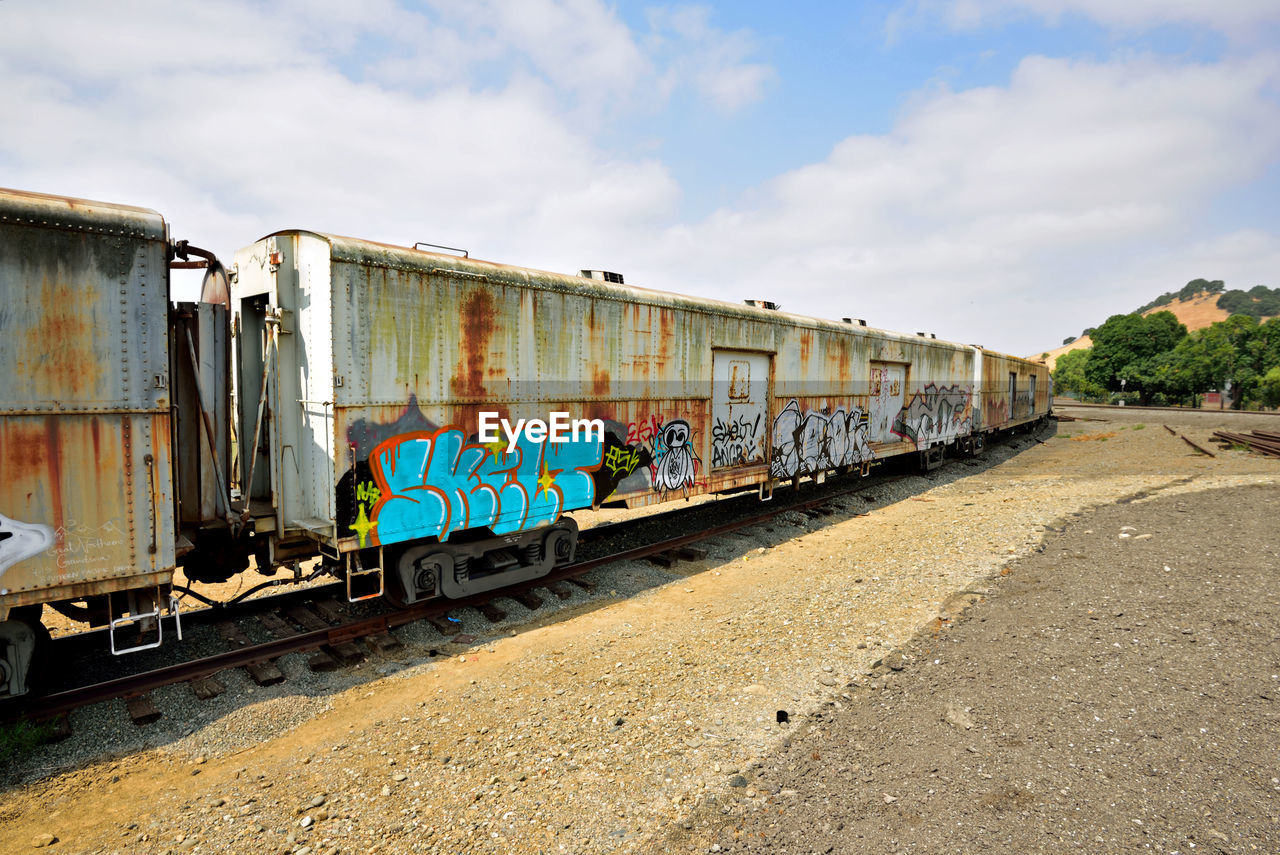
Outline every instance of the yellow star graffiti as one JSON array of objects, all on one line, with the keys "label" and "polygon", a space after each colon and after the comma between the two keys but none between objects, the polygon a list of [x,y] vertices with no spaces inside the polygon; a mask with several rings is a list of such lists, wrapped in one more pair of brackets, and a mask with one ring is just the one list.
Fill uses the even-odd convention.
[{"label": "yellow star graffiti", "polygon": [[502,457],[506,455],[508,446],[507,441],[500,436],[493,442],[484,444],[485,448],[489,450],[493,457],[495,462],[499,462]]},{"label": "yellow star graffiti", "polygon": [[[549,493],[556,479],[544,460],[542,468],[542,472],[538,479],[538,489],[535,493],[535,498],[540,493],[545,492]],[[557,474],[560,471],[556,470]]]},{"label": "yellow star graffiti", "polygon": [[368,533],[379,524],[375,521],[370,521],[366,515],[364,503],[360,503],[358,515],[356,521],[351,525],[351,529],[357,532],[361,549],[365,547]]}]

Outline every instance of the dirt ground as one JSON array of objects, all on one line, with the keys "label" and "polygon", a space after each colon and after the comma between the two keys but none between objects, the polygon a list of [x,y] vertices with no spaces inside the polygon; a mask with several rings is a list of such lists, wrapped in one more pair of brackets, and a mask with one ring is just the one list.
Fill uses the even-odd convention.
[{"label": "dirt ground", "polygon": [[770,524],[706,542],[708,558],[663,570],[644,563],[619,563],[596,573],[596,596],[530,613],[503,601],[513,618],[494,628],[464,613],[461,626],[476,639],[449,640],[419,625],[398,630],[406,650],[357,672],[310,676],[298,658],[280,660],[289,681],[264,690],[227,671],[227,695],[198,706],[183,686],[155,696],[166,717],[139,736],[118,709],[77,712],[72,739],[13,761],[0,794],[0,851],[26,851],[46,842],[63,852],[412,852],[915,851],[1023,851],[1075,846],[1083,851],[1277,851],[1277,613],[1275,524],[1280,462],[1235,450],[1204,457],[1160,427],[1166,423],[1203,446],[1216,426],[1280,428],[1279,418],[1080,410],[1088,418],[973,461],[867,489],[820,520],[792,512]]},{"label": "dirt ground", "polygon": [[1044,551],[1017,562],[957,624],[925,633],[874,670],[847,706],[822,713],[743,781],[762,795],[702,809],[691,825],[654,843],[651,851],[690,850],[734,853],[999,852],[1278,852],[1280,843],[1280,489],[1269,486],[1231,488],[1114,505],[1088,514],[1046,539]]}]

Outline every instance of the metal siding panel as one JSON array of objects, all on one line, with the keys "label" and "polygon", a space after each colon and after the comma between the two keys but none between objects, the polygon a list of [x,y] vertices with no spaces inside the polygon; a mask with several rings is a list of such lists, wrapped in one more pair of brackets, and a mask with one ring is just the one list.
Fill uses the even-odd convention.
[{"label": "metal siding panel", "polygon": [[333,312],[334,283],[331,274],[329,244],[315,235],[300,235],[297,246],[299,279],[296,318],[302,360],[300,366],[300,395],[297,405],[300,417],[299,456],[302,461],[301,491],[292,507],[291,521],[306,521],[312,525],[330,522],[334,517],[334,494],[332,477],[334,472],[333,412],[334,406],[334,350],[335,330]]},{"label": "metal siding panel", "polygon": [[16,536],[0,540],[0,591],[27,591],[24,601],[40,601],[74,586],[81,592],[119,589],[157,571],[164,579],[173,569],[172,469],[168,389],[168,282],[163,220],[149,211],[0,192],[0,363],[6,366],[0,386],[0,524]]},{"label": "metal siding panel", "polygon": [[919,339],[908,348],[913,361],[907,379],[907,396],[902,405],[902,411],[895,417],[893,432],[919,449],[953,442],[969,433],[973,426],[974,402],[972,352],[969,348],[929,339]]},{"label": "metal siding panel", "polygon": [[[776,354],[773,439],[801,429],[800,446],[816,441],[812,464],[822,469],[857,464],[872,457],[866,438],[866,400],[871,360],[912,364],[903,395],[931,396],[940,384],[972,392],[973,357],[963,346],[755,309],[330,236],[334,372],[342,381],[335,389],[333,478],[344,549],[357,543],[350,522],[360,522],[369,543],[379,540],[375,519],[388,500],[387,465],[426,479],[431,443],[457,442],[457,455],[481,454],[472,444],[482,408],[509,418],[546,418],[552,410],[607,421],[611,462],[600,464],[597,475],[614,466],[600,496],[641,504],[739,484],[736,472],[712,473],[712,347]],[[688,426],[691,459],[663,468],[663,431],[679,421]],[[915,448],[910,440],[883,445],[882,453],[897,453]],[[390,523],[383,530],[392,540],[412,532],[413,525],[394,530]],[[468,513],[464,490],[458,508]]]},{"label": "metal siding panel", "polygon": [[280,524],[287,528],[315,526],[331,520],[332,424],[331,410],[333,383],[331,284],[328,245],[323,239],[307,232],[275,236],[275,249],[283,254],[275,278],[275,305],[285,311],[279,339],[278,364],[274,376],[271,433],[273,483]]},{"label": "metal siding panel", "polygon": [[771,359],[767,354],[716,349],[713,353],[711,467],[714,471],[767,464],[769,445],[767,441],[770,427],[769,400]]}]

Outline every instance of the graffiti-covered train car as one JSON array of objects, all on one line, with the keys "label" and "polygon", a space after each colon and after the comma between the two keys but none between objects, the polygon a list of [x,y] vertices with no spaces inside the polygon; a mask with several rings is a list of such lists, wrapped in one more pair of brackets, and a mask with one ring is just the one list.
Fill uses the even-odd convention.
[{"label": "graffiti-covered train car", "polygon": [[[382,570],[390,594],[404,603],[439,594],[462,596],[537,576],[571,557],[577,531],[564,512],[613,503],[634,507],[705,493],[722,492],[868,467],[878,459],[921,451],[938,460],[946,447],[968,442],[975,427],[979,351],[969,346],[793,315],[755,305],[737,305],[630,287],[615,281],[522,269],[462,257],[302,231],[271,235],[237,254],[233,297],[239,321],[241,437],[258,437],[250,491],[282,554],[311,543],[342,563],[349,578]],[[273,418],[264,420],[247,404],[261,397]]]},{"label": "graffiti-covered train car", "polygon": [[[699,495],[815,480],[912,453],[931,466],[949,449],[971,450],[980,435],[1044,418],[1049,408],[1046,367],[959,344],[784,313],[767,303],[733,304],[629,287],[616,274],[564,275],[305,231],[276,232],[237,253],[229,288],[213,255],[169,239],[165,221],[152,210],[0,190],[0,697],[22,694],[47,636],[41,618],[44,605],[92,626],[106,626],[113,653],[157,645],[163,616],[176,620],[175,573],[190,583],[222,580],[251,566],[266,574],[309,558],[346,580],[350,599],[384,594],[397,603],[474,594],[538,577],[573,558],[578,532],[568,512],[605,505],[641,506]],[[172,303],[171,268],[207,265],[202,303]]]},{"label": "graffiti-covered train car", "polygon": [[1008,429],[1039,420],[1049,411],[1051,390],[1049,372],[1045,364],[976,348],[975,383],[978,399],[975,405],[975,429],[987,433]]}]

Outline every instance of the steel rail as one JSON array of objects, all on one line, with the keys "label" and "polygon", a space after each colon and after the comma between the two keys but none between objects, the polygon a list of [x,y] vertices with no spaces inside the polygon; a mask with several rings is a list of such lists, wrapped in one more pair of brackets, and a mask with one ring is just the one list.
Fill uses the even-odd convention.
[{"label": "steel rail", "polygon": [[455,609],[482,606],[501,596],[510,596],[576,577],[599,567],[622,561],[634,560],[681,548],[695,542],[759,524],[787,511],[805,511],[866,488],[860,485],[696,532],[567,565],[529,582],[462,599],[450,600],[434,599],[404,608],[319,630],[307,631],[230,651],[32,699],[16,717],[46,720],[82,707],[108,700],[131,697],[180,682],[211,676],[221,671],[277,658],[289,653],[305,652],[380,633],[417,621],[442,616]]}]

